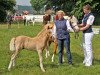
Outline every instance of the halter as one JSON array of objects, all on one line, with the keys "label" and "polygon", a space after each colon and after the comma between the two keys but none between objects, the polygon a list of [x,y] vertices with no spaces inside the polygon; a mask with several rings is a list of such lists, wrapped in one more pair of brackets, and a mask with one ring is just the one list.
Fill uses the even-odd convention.
[{"label": "halter", "polygon": [[[78,32],[75,32],[75,37],[74,35],[75,39],[78,39],[79,36]],[[73,29],[78,25],[73,26],[71,24],[72,29]],[[70,23],[71,23],[71,22],[70,21]],[[75,30],[74,29],[74,31],[75,31]]]},{"label": "halter", "polygon": [[76,26],[72,26],[72,28],[74,28],[78,25],[74,25]]},{"label": "halter", "polygon": [[73,22],[69,21],[72,28],[72,29],[76,27],[78,25],[72,26],[72,23]]}]

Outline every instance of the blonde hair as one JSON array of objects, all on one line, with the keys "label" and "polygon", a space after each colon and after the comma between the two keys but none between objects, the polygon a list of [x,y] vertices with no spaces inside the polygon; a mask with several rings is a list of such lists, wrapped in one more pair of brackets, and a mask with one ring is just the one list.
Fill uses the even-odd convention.
[{"label": "blonde hair", "polygon": [[85,6],[84,4],[83,9],[91,10],[92,9],[90,5],[88,4],[86,5]]},{"label": "blonde hair", "polygon": [[58,15],[58,13],[63,13],[61,14],[65,15],[65,12],[61,10],[60,10],[56,12],[56,15]]}]

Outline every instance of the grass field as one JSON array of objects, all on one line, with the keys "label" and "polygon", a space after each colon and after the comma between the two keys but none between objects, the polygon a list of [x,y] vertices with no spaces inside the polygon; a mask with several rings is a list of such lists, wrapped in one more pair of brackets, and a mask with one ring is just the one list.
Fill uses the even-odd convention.
[{"label": "grass field", "polygon": [[[19,54],[17,58],[16,66],[9,72],[7,69],[10,59],[11,53],[9,49],[9,42],[12,37],[15,37],[20,35],[24,35],[32,37],[36,36],[38,33],[42,28],[42,26],[41,25],[37,25],[37,23],[34,27],[32,26],[23,26],[21,23],[20,28],[17,28],[17,25],[12,25],[14,26],[10,29],[7,29],[6,25],[2,24],[0,26],[0,75],[100,75],[100,34],[98,35],[94,35],[93,42],[93,56],[94,54],[93,66],[89,67],[85,67],[82,63],[84,57],[83,56],[83,52],[81,46],[80,47],[82,35],[80,32],[80,35],[78,39],[76,39],[75,40],[74,35],[73,33],[69,33],[71,34],[71,49],[73,60],[73,64],[74,64],[73,66],[69,66],[67,62],[66,53],[65,55],[64,55],[66,59],[66,60],[63,64],[63,65],[58,66],[57,63],[58,65],[58,55],[55,56],[55,61],[53,64],[51,61],[51,56],[48,59],[45,59],[45,51],[44,49],[43,56],[43,63],[46,70],[46,72],[44,73],[40,70],[39,65],[38,56],[36,51],[32,52],[33,51],[22,50]],[[53,46],[51,45],[49,49],[50,50],[50,54],[52,55],[53,50]]]}]

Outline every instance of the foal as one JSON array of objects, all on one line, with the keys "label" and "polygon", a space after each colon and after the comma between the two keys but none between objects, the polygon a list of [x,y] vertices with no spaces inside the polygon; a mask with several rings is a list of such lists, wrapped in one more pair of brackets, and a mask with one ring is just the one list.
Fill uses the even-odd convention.
[{"label": "foal", "polygon": [[52,28],[52,25],[45,25],[45,26],[41,32],[35,37],[33,38],[26,36],[19,36],[11,39],[10,44],[10,50],[14,52],[11,57],[10,64],[9,62],[8,70],[10,70],[12,66],[15,66],[15,59],[19,52],[23,49],[32,50],[32,51],[35,50],[38,52],[40,64],[40,67],[43,72],[45,72],[45,70],[43,66],[42,59],[42,54],[43,50],[47,45],[47,43],[50,36],[51,38],[51,33],[50,29]]}]

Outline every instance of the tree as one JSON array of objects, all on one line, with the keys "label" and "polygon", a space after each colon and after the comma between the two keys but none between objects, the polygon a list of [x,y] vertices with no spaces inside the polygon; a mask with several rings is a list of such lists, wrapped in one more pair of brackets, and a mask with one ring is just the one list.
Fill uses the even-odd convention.
[{"label": "tree", "polygon": [[5,12],[9,11],[13,11],[13,8],[15,4],[15,0],[0,0],[0,22],[3,22],[5,20],[7,13]]},{"label": "tree", "polygon": [[54,6],[55,6],[55,10],[62,10],[66,13],[71,12],[75,5],[76,1],[74,0],[46,0],[50,3],[51,1],[51,7]]},{"label": "tree", "polygon": [[[39,8],[43,7],[43,2],[45,4],[46,2],[46,5],[52,8],[54,7],[56,12],[56,10],[63,10],[64,12],[70,14],[68,13],[75,15],[78,19],[82,19],[83,14],[83,10],[82,9],[85,4],[90,4],[92,7],[92,11],[96,18],[96,22],[98,20],[98,25],[99,23],[99,19],[98,18],[100,17],[100,7],[99,3],[100,5],[100,0],[42,0],[43,1],[38,3],[37,2],[36,6],[41,7]],[[37,0],[32,0],[30,1],[34,1],[39,2]],[[35,5],[34,6],[33,8],[35,8]],[[40,1],[42,1],[40,0],[38,0]],[[37,10],[39,10],[38,8]]]},{"label": "tree", "polygon": [[[71,12],[73,14],[78,17],[79,20],[80,16],[81,18],[83,14],[82,9],[85,4],[90,4],[92,7],[93,10],[99,3],[95,1],[91,0],[77,0],[76,4],[75,5],[75,6]],[[100,8],[99,7],[99,9],[100,9]]]},{"label": "tree", "polygon": [[34,10],[36,10],[39,15],[39,13],[40,9],[43,8],[46,2],[46,0],[31,0],[31,4],[32,4]]}]

